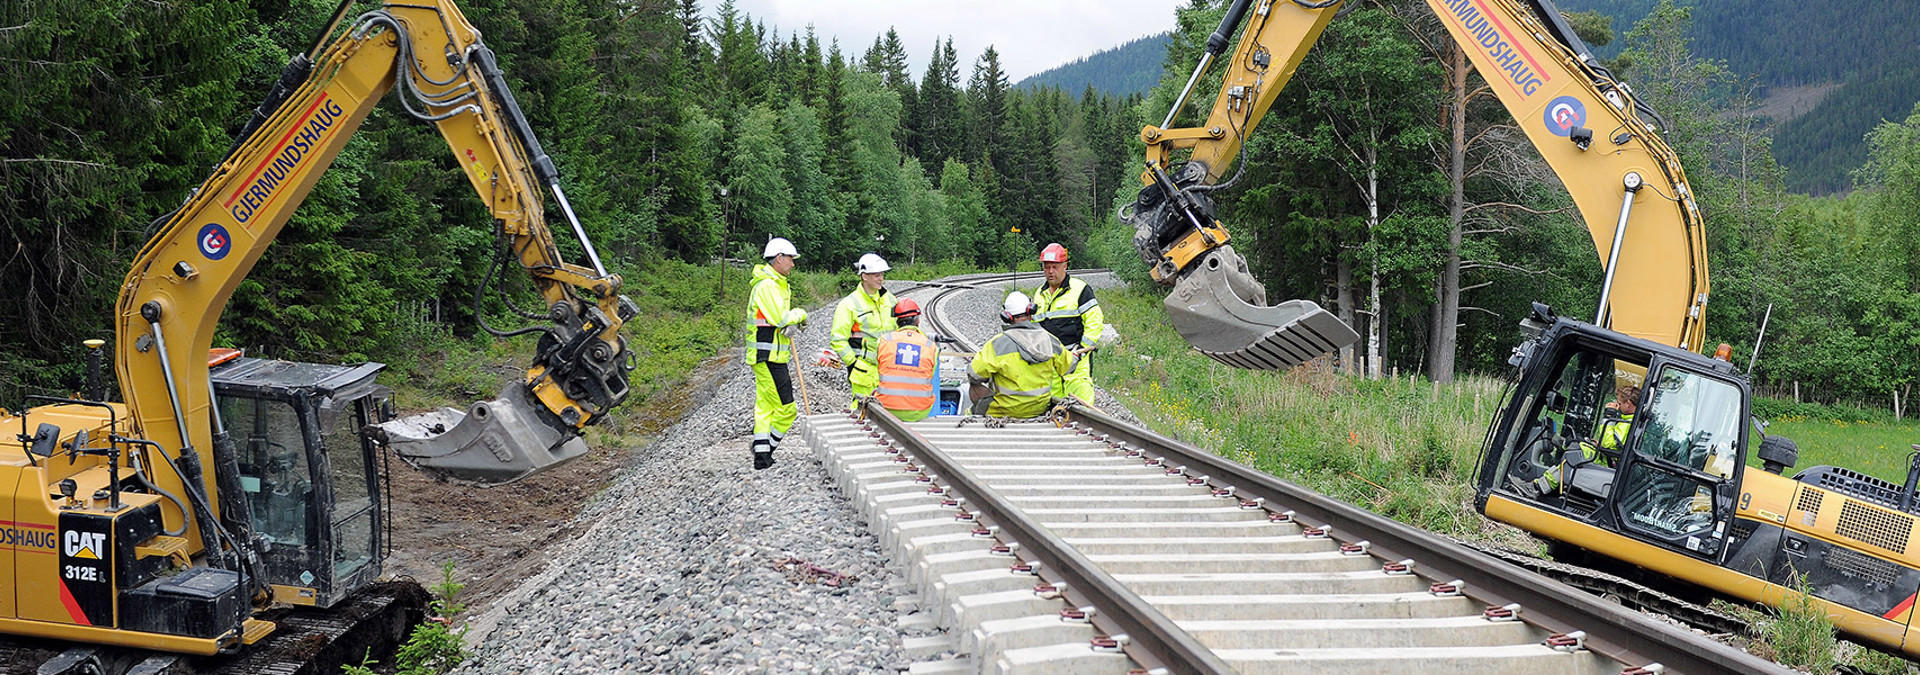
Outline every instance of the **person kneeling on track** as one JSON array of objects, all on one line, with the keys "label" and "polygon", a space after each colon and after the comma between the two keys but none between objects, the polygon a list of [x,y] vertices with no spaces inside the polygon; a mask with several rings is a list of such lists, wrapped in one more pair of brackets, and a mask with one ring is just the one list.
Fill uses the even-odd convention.
[{"label": "person kneeling on track", "polygon": [[1059,340],[1031,320],[1036,308],[1026,294],[1015,291],[1005,299],[1001,318],[1010,325],[1006,330],[987,341],[972,360],[970,379],[974,386],[975,413],[996,417],[1032,418],[1045,414],[1064,378],[1073,369],[1075,357]]}]

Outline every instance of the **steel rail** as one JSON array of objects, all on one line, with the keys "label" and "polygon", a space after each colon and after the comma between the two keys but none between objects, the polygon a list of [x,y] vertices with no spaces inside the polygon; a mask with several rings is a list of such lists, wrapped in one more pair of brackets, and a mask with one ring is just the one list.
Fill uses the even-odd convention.
[{"label": "steel rail", "polygon": [[1341,539],[1369,541],[1372,554],[1386,560],[1415,560],[1414,574],[1440,582],[1464,580],[1464,595],[1495,608],[1518,602],[1524,611],[1517,613],[1522,621],[1557,634],[1584,630],[1586,649],[1632,668],[1658,662],[1669,671],[1701,675],[1793,672],[1773,662],[1651,618],[1517,566],[1481,554],[1451,540],[1365,510],[1219,456],[1205,450],[1122,421],[1091,406],[1072,402],[1062,405],[1070,418],[1142,451],[1163,453],[1162,460],[1203,472],[1216,487],[1230,487],[1243,499],[1264,499],[1264,509],[1275,512],[1293,511],[1295,520],[1308,520],[1337,529]]},{"label": "steel rail", "polygon": [[1078,593],[1097,609],[1089,618],[1097,622],[1110,622],[1109,636],[1128,636],[1121,648],[1143,666],[1161,666],[1169,672],[1227,675],[1235,672],[1226,662],[1174,622],[1065,541],[1055,535],[892,414],[874,400],[868,400],[863,413],[923,465],[948,483],[947,488],[963,497],[978,515],[992,520],[1011,540],[1020,542],[1020,551],[1038,560],[1040,569],[1064,582],[1069,593]]}]

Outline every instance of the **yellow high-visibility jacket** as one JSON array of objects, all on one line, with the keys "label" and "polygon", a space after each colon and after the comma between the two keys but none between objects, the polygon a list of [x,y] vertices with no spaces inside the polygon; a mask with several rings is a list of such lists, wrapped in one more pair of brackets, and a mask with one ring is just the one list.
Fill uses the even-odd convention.
[{"label": "yellow high-visibility jacket", "polygon": [[849,380],[869,388],[877,380],[876,365],[879,336],[898,328],[892,315],[897,299],[883,287],[877,294],[868,295],[862,287],[856,287],[853,292],[841,299],[836,308],[829,345],[845,365],[852,369]]},{"label": "yellow high-visibility jacket", "polygon": [[1082,346],[1098,347],[1105,327],[1104,315],[1093,292],[1084,281],[1068,275],[1058,289],[1049,288],[1044,282],[1031,296],[1038,309],[1033,319],[1070,349]]},{"label": "yellow high-visibility jacket", "polygon": [[748,348],[753,355],[752,362],[787,363],[791,357],[791,342],[784,328],[807,320],[804,309],[791,307],[790,289],[787,277],[776,272],[769,265],[759,264],[753,268],[753,283],[750,296]]},{"label": "yellow high-visibility jacket", "polygon": [[989,383],[995,391],[987,411],[988,416],[1034,418],[1045,413],[1050,404],[1054,388],[1074,366],[1075,360],[1062,343],[1034,322],[1017,323],[989,340],[972,359],[971,369],[974,381]]}]

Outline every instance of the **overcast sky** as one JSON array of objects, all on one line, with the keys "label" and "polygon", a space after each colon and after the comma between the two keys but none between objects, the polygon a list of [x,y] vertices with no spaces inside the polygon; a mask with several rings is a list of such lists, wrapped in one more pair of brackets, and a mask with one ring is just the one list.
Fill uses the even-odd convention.
[{"label": "overcast sky", "polygon": [[[846,59],[856,61],[889,26],[897,30],[906,48],[915,81],[920,81],[936,40],[951,36],[961,63],[958,69],[963,87],[980,55],[989,46],[995,47],[1011,82],[1137,38],[1172,29],[1176,0],[735,0],[735,9],[778,31],[781,41],[813,24],[824,46],[837,35]],[[711,18],[720,0],[700,0],[705,15]]]}]

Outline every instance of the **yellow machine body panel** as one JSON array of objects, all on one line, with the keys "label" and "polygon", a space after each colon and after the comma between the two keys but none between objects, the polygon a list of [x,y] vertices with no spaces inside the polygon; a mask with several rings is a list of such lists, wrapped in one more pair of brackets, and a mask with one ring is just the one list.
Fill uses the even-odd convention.
[{"label": "yellow machine body panel", "polygon": [[[125,406],[111,403],[107,408],[72,405],[47,405],[18,415],[0,415],[0,429],[38,430],[41,424],[52,424],[64,430],[57,439],[42,446],[54,450],[50,456],[33,455],[28,444],[0,444],[0,485],[9,488],[11,498],[0,502],[0,535],[6,543],[0,550],[8,572],[0,581],[0,632],[52,639],[74,640],[196,654],[213,654],[232,641],[120,630],[115,557],[132,548],[115,539],[119,527],[69,528],[76,518],[114,526],[119,516],[147,513],[158,523],[160,496],[122,492],[117,510],[106,496],[112,474],[103,455],[68,455],[69,446],[84,430],[90,439],[104,439],[111,430],[109,410],[124,423]],[[63,497],[62,482],[71,480],[73,499]]]},{"label": "yellow machine body panel", "polygon": [[[1704,587],[1734,598],[1774,606],[1798,591],[1717,564],[1567,518],[1560,514],[1508,498],[1497,492],[1488,499],[1484,512],[1488,517],[1592,551],[1600,551],[1613,558],[1631,561],[1635,566]],[[1919,644],[1908,621],[1912,603],[1910,598],[1904,610],[1894,617],[1879,616],[1824,599],[1816,593],[1813,598],[1839,630],[1887,649],[1914,654],[1908,646]],[[1741,518],[1751,515],[1743,511]]]}]

